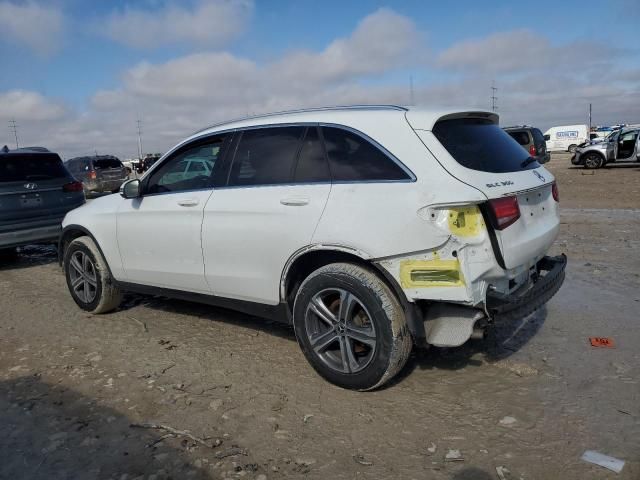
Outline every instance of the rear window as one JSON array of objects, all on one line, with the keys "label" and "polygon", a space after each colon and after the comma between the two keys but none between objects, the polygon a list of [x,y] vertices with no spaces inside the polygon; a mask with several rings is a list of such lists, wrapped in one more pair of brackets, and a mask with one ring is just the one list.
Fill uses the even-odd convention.
[{"label": "rear window", "polygon": [[122,163],[116,158],[100,158],[93,160],[94,168],[99,169],[103,169],[122,168]]},{"label": "rear window", "polygon": [[0,155],[0,182],[12,182],[42,180],[61,178],[67,178],[68,174],[64,167],[60,158],[57,154],[28,154],[14,154]]},{"label": "rear window", "polygon": [[534,143],[536,144],[540,144],[545,143],[544,135],[542,133],[539,129],[535,128],[531,130],[534,139]]},{"label": "rear window", "polygon": [[529,142],[529,136],[527,132],[525,131],[507,131],[508,134],[521,145],[527,145]]},{"label": "rear window", "polygon": [[465,118],[461,119],[444,120],[436,123],[433,129],[433,133],[440,142],[457,162],[467,168],[480,171],[495,173],[513,172],[537,168],[541,165],[537,162],[530,159],[528,152],[524,149],[503,130],[497,125],[486,119],[473,119]]}]

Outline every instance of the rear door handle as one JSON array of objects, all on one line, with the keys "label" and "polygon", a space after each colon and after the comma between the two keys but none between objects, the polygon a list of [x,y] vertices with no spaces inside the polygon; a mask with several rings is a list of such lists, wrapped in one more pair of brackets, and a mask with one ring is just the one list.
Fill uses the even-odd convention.
[{"label": "rear door handle", "polygon": [[199,203],[197,199],[182,199],[177,201],[178,205],[185,207],[189,207],[198,205],[198,203]]},{"label": "rear door handle", "polygon": [[288,197],[280,200],[280,204],[287,206],[304,206],[308,204],[309,204],[309,199],[305,197]]}]

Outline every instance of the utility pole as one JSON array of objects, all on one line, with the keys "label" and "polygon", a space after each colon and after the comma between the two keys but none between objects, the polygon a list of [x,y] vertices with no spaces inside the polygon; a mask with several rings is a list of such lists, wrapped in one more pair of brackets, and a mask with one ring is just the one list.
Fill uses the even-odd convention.
[{"label": "utility pole", "polygon": [[11,119],[13,120],[9,120],[9,128],[14,134],[16,145],[16,149],[20,148],[19,147],[18,136],[17,134],[18,126],[16,123],[15,119]]},{"label": "utility pole", "polygon": [[137,122],[138,143],[138,150],[139,158],[141,161],[142,157],[142,122],[138,117]]},{"label": "utility pole", "polygon": [[492,92],[491,99],[491,105],[492,111],[496,112],[498,108],[497,103],[498,98],[496,95],[498,89],[495,85],[495,81],[492,81],[492,85],[491,88]]}]

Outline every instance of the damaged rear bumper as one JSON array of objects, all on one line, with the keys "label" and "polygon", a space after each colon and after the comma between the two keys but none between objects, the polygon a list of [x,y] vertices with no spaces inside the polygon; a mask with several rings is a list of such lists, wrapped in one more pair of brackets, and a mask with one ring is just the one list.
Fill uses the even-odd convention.
[{"label": "damaged rear bumper", "polygon": [[507,295],[490,290],[487,292],[486,307],[487,312],[492,320],[496,321],[513,318],[522,318],[532,313],[550,300],[561,287],[564,281],[567,262],[567,255],[561,254],[560,256],[552,257],[546,256],[537,263],[537,279],[527,289]]}]

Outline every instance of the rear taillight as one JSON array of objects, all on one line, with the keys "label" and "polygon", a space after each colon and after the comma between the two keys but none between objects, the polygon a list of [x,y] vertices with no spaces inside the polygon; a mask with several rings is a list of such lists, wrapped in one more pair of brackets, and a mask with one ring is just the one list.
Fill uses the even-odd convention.
[{"label": "rear taillight", "polygon": [[554,181],[552,185],[552,195],[555,201],[558,202],[559,202],[559,190],[556,182]]},{"label": "rear taillight", "polygon": [[529,153],[531,156],[535,156],[537,155],[537,151],[535,145],[531,145],[529,148]]},{"label": "rear taillight", "polygon": [[494,227],[498,230],[503,230],[517,221],[520,217],[520,212],[517,197],[515,196],[511,196],[490,200],[489,202],[495,221]]},{"label": "rear taillight", "polygon": [[90,171],[88,175],[89,179],[95,180],[97,177],[96,172],[94,171]]},{"label": "rear taillight", "polygon": [[63,191],[66,192],[79,192],[83,191],[83,186],[82,182],[76,181],[63,185]]}]

